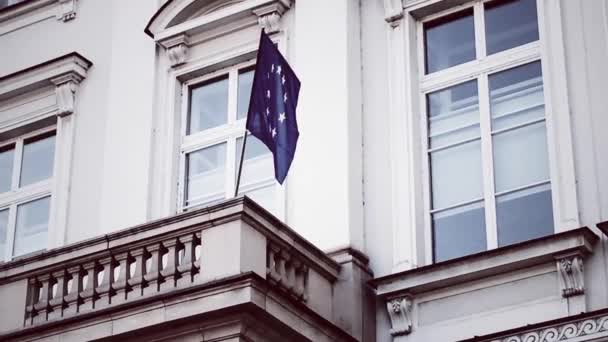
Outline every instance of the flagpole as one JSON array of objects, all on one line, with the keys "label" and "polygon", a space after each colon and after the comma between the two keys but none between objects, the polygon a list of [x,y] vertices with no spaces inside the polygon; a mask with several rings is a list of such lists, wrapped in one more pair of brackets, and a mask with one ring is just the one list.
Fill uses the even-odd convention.
[{"label": "flagpole", "polygon": [[238,195],[239,188],[240,184],[241,175],[243,163],[245,150],[247,139],[248,134],[246,129],[245,132],[243,139],[243,142],[239,164],[239,166],[236,184],[235,193],[234,197],[237,197]]}]

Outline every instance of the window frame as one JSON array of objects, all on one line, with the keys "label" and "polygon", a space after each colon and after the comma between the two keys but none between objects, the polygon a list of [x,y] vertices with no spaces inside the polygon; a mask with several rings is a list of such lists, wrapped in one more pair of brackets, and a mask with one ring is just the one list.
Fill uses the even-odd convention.
[{"label": "window frame", "polygon": [[[425,130],[425,121],[420,118],[421,110],[419,83],[419,36],[418,21],[427,17],[461,9],[474,1],[464,0],[418,0],[408,1],[385,2],[385,12],[387,41],[388,111],[390,149],[387,153],[391,162],[391,183],[392,273],[433,264],[432,241],[425,220],[423,191],[425,186],[422,174],[422,146],[421,131]],[[578,228],[580,224],[572,132],[564,39],[562,5],[558,2],[537,0],[537,9],[545,104],[549,161],[551,173],[555,172],[557,177],[551,174],[554,217],[560,217],[555,222],[555,230],[561,232]]]},{"label": "window frame", "polygon": [[[0,142],[0,149],[10,145],[14,145],[13,167],[10,190],[0,194],[0,210],[9,210],[5,246],[6,250],[4,255],[0,255],[0,261],[8,261],[43,250],[48,249],[51,243],[51,239],[53,219],[54,197],[53,192],[57,166],[57,125],[52,125],[40,129],[34,130],[25,134]],[[48,196],[50,201],[49,208],[49,214],[47,226],[47,243],[44,248],[23,254],[13,255],[14,244],[15,242],[17,209],[20,205],[34,201]],[[25,140],[47,134],[53,132],[55,139],[55,145],[53,153],[53,171],[50,177],[44,180],[21,187],[19,185],[22,167],[23,148]]]},{"label": "window frame", "polygon": [[[236,148],[238,139],[244,137],[245,131],[246,117],[238,119],[238,80],[241,72],[251,70],[255,65],[255,58],[251,58],[244,61],[232,64],[187,80],[181,83],[181,104],[179,150],[179,159],[177,195],[177,211],[181,212],[210,205],[217,201],[186,205],[187,173],[187,154],[221,144],[226,142],[225,179],[225,194],[221,200],[229,199],[234,197],[238,167],[237,153]],[[192,90],[198,86],[215,79],[221,79],[227,75],[228,84],[227,123],[197,132],[188,134],[188,130],[190,114],[190,106]],[[272,210],[279,218],[284,218],[284,205],[285,197],[284,188],[275,181],[273,173],[267,177],[252,185],[241,185],[239,191],[241,193],[258,190],[275,185],[275,199],[276,207]]]}]

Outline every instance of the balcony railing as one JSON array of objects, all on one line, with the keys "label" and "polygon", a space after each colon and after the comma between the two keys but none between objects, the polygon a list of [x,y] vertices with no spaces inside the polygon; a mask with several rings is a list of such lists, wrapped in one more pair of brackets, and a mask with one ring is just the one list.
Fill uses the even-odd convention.
[{"label": "balcony railing", "polygon": [[[252,274],[264,280],[270,289],[296,307],[302,307],[327,321],[329,328],[323,328],[329,339],[347,340],[352,339],[331,323],[334,313],[331,300],[340,265],[247,198],[228,201],[212,207],[190,212],[28,257],[0,265],[0,298],[12,309],[0,311],[0,339],[33,336],[47,329],[60,327],[131,309],[139,305],[145,305],[193,290],[203,289],[205,284],[214,284],[219,280],[246,274]],[[108,332],[104,337],[115,333]]]}]

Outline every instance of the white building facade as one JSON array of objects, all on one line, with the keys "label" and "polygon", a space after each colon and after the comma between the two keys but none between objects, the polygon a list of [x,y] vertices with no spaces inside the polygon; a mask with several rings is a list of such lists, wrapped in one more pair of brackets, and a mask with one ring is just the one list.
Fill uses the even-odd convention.
[{"label": "white building facade", "polygon": [[[62,340],[316,341],[608,341],[608,177],[607,115],[608,101],[608,0],[0,0],[0,303],[0,340]],[[248,139],[239,194],[234,196],[260,29],[264,28],[302,81],[297,114],[300,136],[293,164],[283,186],[274,181],[272,154],[255,138]]]}]

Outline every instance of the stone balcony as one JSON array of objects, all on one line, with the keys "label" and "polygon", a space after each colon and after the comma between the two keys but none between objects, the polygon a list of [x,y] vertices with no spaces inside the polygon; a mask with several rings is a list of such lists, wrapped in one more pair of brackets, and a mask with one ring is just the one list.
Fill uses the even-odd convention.
[{"label": "stone balcony", "polygon": [[0,340],[30,340],[67,341],[127,339],[131,341],[167,340],[210,341],[222,340],[239,341],[349,341],[364,340],[375,334],[373,317],[362,318],[364,312],[373,312],[373,293],[365,284],[371,277],[364,256],[349,249],[333,252],[331,258],[283,224],[252,201],[245,197],[227,201],[211,207],[189,212],[24,258],[0,265],[0,302],[4,304],[0,314]]}]

